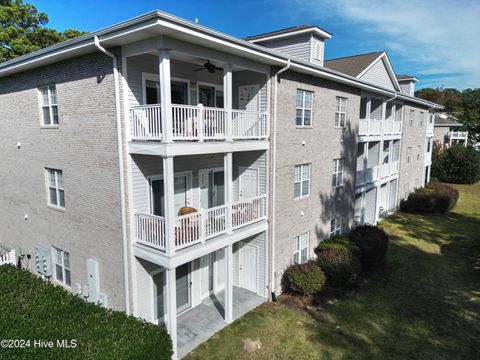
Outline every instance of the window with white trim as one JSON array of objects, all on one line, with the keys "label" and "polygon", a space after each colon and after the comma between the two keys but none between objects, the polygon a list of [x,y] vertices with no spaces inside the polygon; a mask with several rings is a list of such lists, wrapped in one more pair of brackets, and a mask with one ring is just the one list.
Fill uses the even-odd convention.
[{"label": "window with white trim", "polygon": [[409,194],[409,184],[407,183],[405,184],[404,185],[404,199],[407,199]]},{"label": "window with white trim", "polygon": [[420,112],[419,115],[419,127],[422,128],[423,126],[424,118],[425,114],[424,112]]},{"label": "window with white trim", "polygon": [[308,260],[309,237],[310,232],[307,232],[295,237],[294,242],[293,263],[297,264],[304,263]]},{"label": "window with white trim", "polygon": [[417,155],[416,160],[419,161],[420,161],[421,153],[421,145],[417,145]]},{"label": "window with white trim", "polygon": [[63,171],[54,169],[46,169],[47,174],[48,196],[48,204],[55,207],[61,208],[65,208],[65,197],[64,188]]},{"label": "window with white trim", "polygon": [[347,98],[337,97],[336,96],[336,101],[335,122],[335,127],[344,127],[346,122],[347,101]]},{"label": "window with white trim", "polygon": [[343,179],[344,159],[342,158],[338,159],[334,159],[333,162],[332,187],[338,187],[343,185]]},{"label": "window with white trim", "polygon": [[56,126],[59,124],[58,107],[57,100],[56,85],[48,85],[50,86],[40,87],[39,89],[41,98],[42,116],[42,126]]},{"label": "window with white trim", "polygon": [[304,127],[311,126],[312,122],[313,93],[309,91],[297,89],[296,102],[296,127]]},{"label": "window with white trim", "polygon": [[294,172],[294,198],[298,198],[308,196],[310,192],[310,182],[311,164],[303,164],[301,165],[296,165]]},{"label": "window with white trim", "polygon": [[413,148],[409,147],[407,149],[406,159],[406,163],[409,164],[411,160],[411,155],[412,149]]},{"label": "window with white trim", "polygon": [[413,127],[415,112],[414,110],[410,110],[409,117],[409,127]]},{"label": "window with white trim", "polygon": [[342,220],[341,216],[337,216],[339,217],[336,217],[331,220],[330,235],[330,236],[341,235],[342,229]]},{"label": "window with white trim", "polygon": [[55,265],[55,280],[69,287],[71,286],[71,277],[70,262],[70,258],[69,253],[60,249],[53,247],[54,253]]}]

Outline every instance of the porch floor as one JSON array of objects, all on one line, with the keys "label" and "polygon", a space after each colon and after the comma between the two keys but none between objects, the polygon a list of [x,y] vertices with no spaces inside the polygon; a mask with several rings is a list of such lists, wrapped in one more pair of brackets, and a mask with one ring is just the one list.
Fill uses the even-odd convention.
[{"label": "porch floor", "polygon": [[[228,325],[224,320],[224,291],[203,300],[201,304],[178,316],[177,321],[177,333],[178,357],[182,358],[221,329]],[[233,287],[233,318],[234,320],[239,318],[262,303],[266,301],[266,298],[260,296],[248,290],[237,287]]]}]

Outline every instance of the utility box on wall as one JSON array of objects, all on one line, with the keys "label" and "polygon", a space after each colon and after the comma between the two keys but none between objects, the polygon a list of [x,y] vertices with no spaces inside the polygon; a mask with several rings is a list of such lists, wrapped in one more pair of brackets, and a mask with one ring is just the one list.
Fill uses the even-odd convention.
[{"label": "utility box on wall", "polygon": [[97,261],[93,259],[87,259],[86,263],[87,267],[88,294],[88,298],[87,298],[89,302],[98,303],[99,299],[100,288],[99,265]]},{"label": "utility box on wall", "polygon": [[52,276],[52,267],[51,254],[50,249],[41,245],[37,245],[35,249],[35,256],[36,268],[38,272],[48,278]]}]

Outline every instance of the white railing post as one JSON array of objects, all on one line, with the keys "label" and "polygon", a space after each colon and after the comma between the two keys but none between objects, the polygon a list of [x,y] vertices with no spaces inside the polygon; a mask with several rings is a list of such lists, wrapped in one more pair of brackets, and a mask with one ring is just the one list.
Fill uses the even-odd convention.
[{"label": "white railing post", "polygon": [[227,142],[232,140],[232,64],[225,64],[224,67],[223,81],[224,103],[224,108],[226,112],[225,125],[225,134]]},{"label": "white railing post", "polygon": [[165,195],[164,194],[165,223],[165,248],[166,254],[170,255],[174,253],[176,247],[175,228],[175,223],[176,219],[175,212],[174,187],[174,157],[164,157],[163,160],[164,191]]},{"label": "white railing post", "polygon": [[205,114],[205,110],[203,104],[199,103],[201,104],[198,104],[198,111],[197,132],[199,141],[203,142],[204,140],[205,123],[204,120]]},{"label": "white railing post", "polygon": [[224,193],[225,199],[225,204],[227,204],[227,220],[226,229],[227,233],[232,233],[233,229],[232,228],[232,219],[233,213],[232,209],[233,197],[233,154],[231,152],[224,154],[224,180],[225,184],[224,188],[225,194]]},{"label": "white railing post", "polygon": [[160,89],[161,117],[162,131],[163,135],[162,137],[163,141],[168,142],[172,142],[173,132],[172,116],[171,99],[171,85],[170,64],[170,60],[169,56],[170,52],[170,49],[159,49],[159,67]]}]

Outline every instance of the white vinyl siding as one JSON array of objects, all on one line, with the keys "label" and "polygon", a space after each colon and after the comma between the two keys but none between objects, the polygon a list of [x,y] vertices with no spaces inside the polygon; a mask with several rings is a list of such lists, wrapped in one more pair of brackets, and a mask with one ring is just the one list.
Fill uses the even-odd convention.
[{"label": "white vinyl siding", "polygon": [[56,281],[60,283],[69,287],[71,286],[71,278],[70,261],[70,257],[69,253],[62,250],[54,247],[53,250],[54,250],[55,270],[55,277]]},{"label": "white vinyl siding", "polygon": [[294,239],[293,263],[297,264],[304,263],[308,260],[309,237],[309,231],[298,236]]},{"label": "white vinyl siding", "polygon": [[304,164],[295,166],[294,173],[294,198],[298,198],[308,196],[310,192],[310,182],[311,164]]},{"label": "white vinyl siding", "polygon": [[312,116],[313,96],[313,92],[297,89],[296,100],[296,127],[307,127],[311,126],[312,122]]},{"label": "white vinyl siding", "polygon": [[341,235],[342,231],[342,220],[341,216],[337,216],[339,217],[336,217],[331,220],[330,231],[330,236]]},{"label": "white vinyl siding", "polygon": [[334,159],[333,162],[332,187],[338,187],[343,185],[343,176],[344,160],[343,158],[341,159]]},{"label": "white vinyl siding", "polygon": [[336,101],[335,122],[335,127],[344,127],[346,122],[347,103],[347,99],[345,98],[340,97],[336,97]]},{"label": "white vinyl siding", "polygon": [[50,169],[46,169],[47,175],[48,197],[48,204],[51,206],[61,208],[65,208],[65,197],[64,188],[63,171],[61,170]]},{"label": "white vinyl siding", "polygon": [[375,120],[382,120],[383,106],[383,101],[380,99],[375,98],[371,98],[370,105],[370,119]]},{"label": "white vinyl siding", "polygon": [[58,109],[56,88],[54,84],[49,86],[39,88],[41,100],[42,126],[56,126],[59,124]]},{"label": "white vinyl siding", "polygon": [[361,80],[375,84],[386,88],[390,90],[396,90],[392,79],[389,74],[387,70],[386,65],[382,59],[380,59],[368,70],[360,77]]}]

